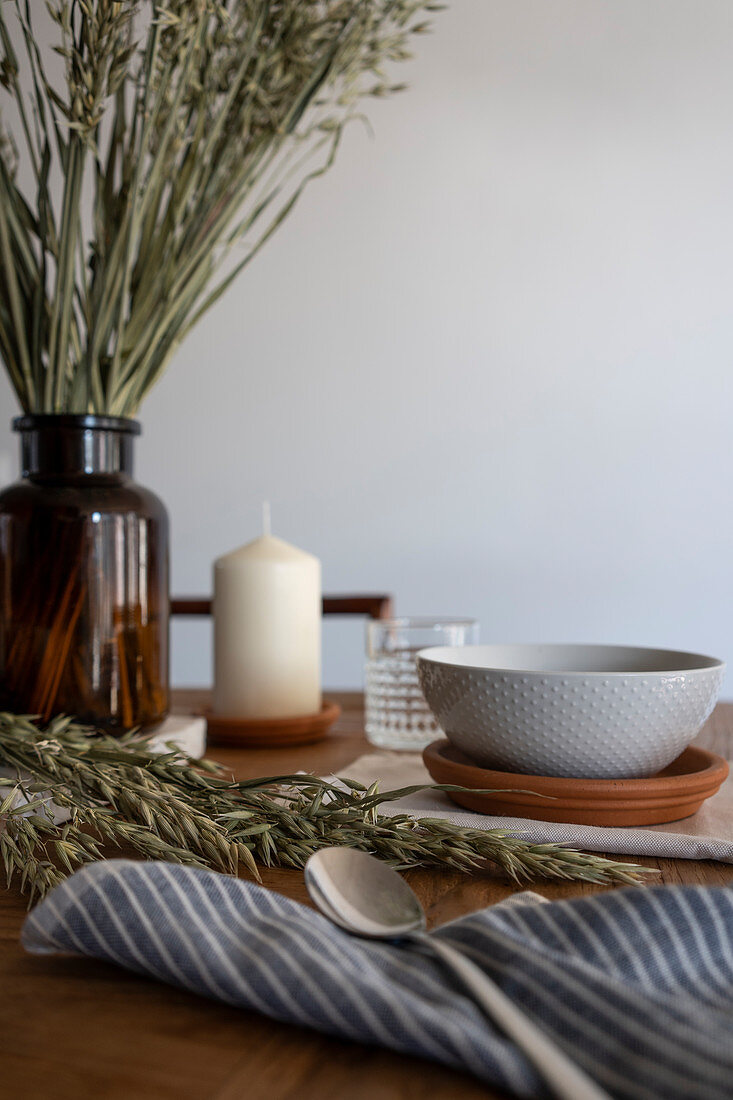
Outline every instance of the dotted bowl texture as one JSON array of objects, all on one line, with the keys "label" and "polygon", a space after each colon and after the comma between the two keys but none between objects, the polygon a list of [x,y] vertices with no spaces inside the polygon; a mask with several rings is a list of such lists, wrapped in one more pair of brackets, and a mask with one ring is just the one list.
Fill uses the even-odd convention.
[{"label": "dotted bowl texture", "polygon": [[699,655],[638,648],[599,646],[469,646],[465,647],[439,647],[419,652],[417,662],[420,684],[430,709],[450,741],[479,764],[495,769],[538,775],[586,778],[639,778],[653,775],[672,762],[693,740],[715,706],[725,668],[722,662]]}]

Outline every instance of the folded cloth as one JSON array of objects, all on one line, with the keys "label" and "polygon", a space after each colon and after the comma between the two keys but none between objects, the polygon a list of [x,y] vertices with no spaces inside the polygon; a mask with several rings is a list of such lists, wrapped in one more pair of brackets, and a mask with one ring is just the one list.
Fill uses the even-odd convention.
[{"label": "folded cloth", "polygon": [[[686,819],[662,825],[638,827],[606,827],[548,822],[539,820],[479,814],[456,806],[444,792],[429,790],[380,806],[380,812],[386,815],[405,814],[416,817],[437,817],[461,826],[479,829],[504,829],[514,834],[520,833],[533,843],[556,842],[587,850],[626,855],[643,855],[674,858],[707,859],[733,863],[733,766],[731,772],[717,793],[705,802],[697,813]],[[339,776],[355,780],[368,786],[378,779],[382,791],[433,782],[419,754],[381,751],[364,755],[339,771]]]},{"label": "folded cloth", "polygon": [[[435,960],[416,946],[355,940],[306,907],[250,883],[172,864],[111,861],[88,865],[53,890],[27,917],[21,936],[26,949],[37,954],[67,952],[100,958],[191,991],[327,1033],[437,1060],[525,1097],[546,1096],[542,1083],[517,1048],[494,1028]],[[469,955],[592,1076],[616,1097],[673,1100],[730,1098],[733,1069],[733,889],[699,887],[629,888],[550,904],[528,893],[452,922],[433,933]]]}]

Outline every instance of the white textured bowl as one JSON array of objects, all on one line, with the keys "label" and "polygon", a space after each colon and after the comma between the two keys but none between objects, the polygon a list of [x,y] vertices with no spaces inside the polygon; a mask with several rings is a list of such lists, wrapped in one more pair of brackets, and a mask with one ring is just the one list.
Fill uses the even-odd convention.
[{"label": "white textured bowl", "polygon": [[433,647],[417,653],[418,676],[427,703],[449,740],[479,764],[497,769],[530,774],[586,778],[638,778],[653,775],[673,761],[692,742],[715,705],[725,669],[724,662],[703,655],[658,649],[589,645],[481,645],[458,647]]}]

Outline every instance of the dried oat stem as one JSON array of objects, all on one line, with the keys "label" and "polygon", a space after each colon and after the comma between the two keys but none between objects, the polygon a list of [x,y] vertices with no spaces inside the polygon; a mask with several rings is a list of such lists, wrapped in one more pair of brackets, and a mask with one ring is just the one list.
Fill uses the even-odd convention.
[{"label": "dried oat stem", "polygon": [[[0,834],[0,852],[8,883],[17,875],[30,896],[41,895],[82,864],[103,858],[105,846],[129,846],[145,858],[166,860],[235,874],[242,865],[258,879],[257,864],[301,868],[314,850],[336,844],[371,852],[402,869],[419,866],[436,866],[471,871],[492,863],[517,881],[535,878],[563,879],[601,884],[637,882],[646,869],[551,844],[536,844],[500,829],[486,831],[464,828],[440,819],[379,815],[379,807],[421,787],[384,792],[345,780],[334,783],[309,775],[281,775],[236,783],[212,760],[194,760],[175,749],[163,754],[150,752],[149,737],[133,734],[115,739],[59,717],[42,730],[28,717],[0,713],[0,766],[12,769],[15,777],[0,779],[5,795],[0,808],[5,827]],[[60,825],[53,822],[49,800],[70,812],[70,820]]]},{"label": "dried oat stem", "polygon": [[[0,5],[0,85],[10,96],[16,134],[0,127],[0,355],[25,412],[133,414],[191,328],[228,287],[286,217],[309,181],[323,174],[333,162],[342,133],[364,96],[383,96],[401,89],[388,75],[394,63],[407,59],[410,39],[428,29],[422,15],[441,5],[420,0],[69,0],[1,0]],[[53,52],[38,47],[40,22],[51,19],[65,75],[54,80]],[[15,175],[18,162],[27,169],[23,186]]]}]

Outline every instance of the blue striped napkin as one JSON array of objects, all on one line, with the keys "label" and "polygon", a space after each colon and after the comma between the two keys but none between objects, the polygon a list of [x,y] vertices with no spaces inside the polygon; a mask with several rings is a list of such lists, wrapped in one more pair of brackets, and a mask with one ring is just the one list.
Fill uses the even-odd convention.
[{"label": "blue striped napkin", "polygon": [[[99,862],[79,871],[49,894],[27,917],[21,937],[27,950],[38,953],[70,952],[102,959],[206,996],[330,1034],[429,1058],[467,1071],[523,1097],[543,1097],[543,1086],[521,1054],[481,1014],[437,963],[414,947],[355,940],[307,908],[251,883],[165,863],[119,861]],[[733,891],[725,888],[647,887],[612,891],[550,904],[530,893],[454,921],[434,933],[465,952],[481,966],[601,1084],[616,1097],[674,1100],[733,1096]]]}]

